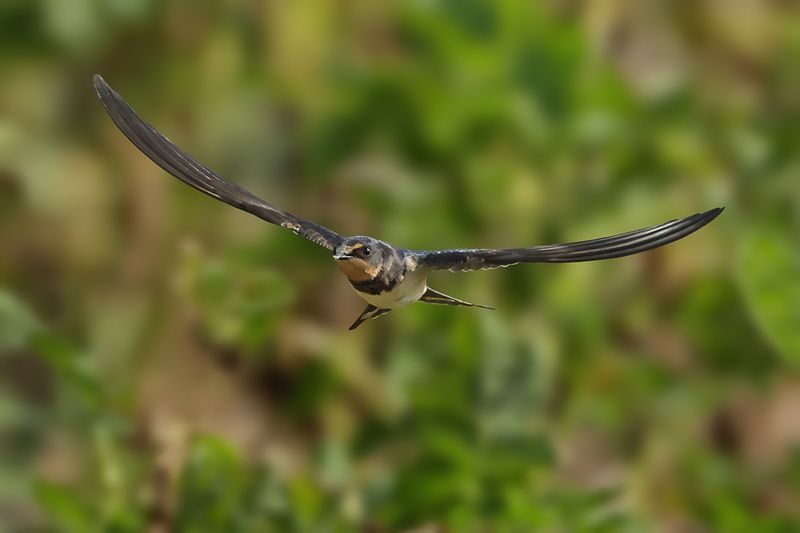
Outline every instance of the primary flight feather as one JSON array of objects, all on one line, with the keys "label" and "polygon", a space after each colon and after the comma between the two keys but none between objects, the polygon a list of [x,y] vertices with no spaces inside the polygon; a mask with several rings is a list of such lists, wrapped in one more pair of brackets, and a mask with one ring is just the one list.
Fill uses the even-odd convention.
[{"label": "primary flight feather", "polygon": [[445,295],[427,287],[427,274],[433,270],[467,271],[502,267],[523,263],[559,263],[601,260],[636,254],[671,243],[696,231],[718,216],[724,208],[718,208],[661,224],[612,236],[569,243],[520,248],[494,249],[459,249],[420,251],[397,248],[369,236],[344,237],[332,230],[279,209],[206,167],[175,145],[144,120],[98,75],[94,75],[94,86],[101,101],[114,123],[136,147],[164,170],[188,185],[210,196],[269,222],[291,230],[298,235],[329,250],[356,291],[369,304],[349,329],[354,329],[366,320],[378,317],[396,308],[418,301],[438,304],[483,307]]}]

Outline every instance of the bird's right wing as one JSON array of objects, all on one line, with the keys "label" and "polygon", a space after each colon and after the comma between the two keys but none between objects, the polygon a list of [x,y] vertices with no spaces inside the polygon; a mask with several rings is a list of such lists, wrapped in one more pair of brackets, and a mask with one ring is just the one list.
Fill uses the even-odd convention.
[{"label": "bird's right wing", "polygon": [[417,268],[446,269],[453,271],[465,271],[503,267],[525,262],[562,263],[590,261],[620,257],[635,254],[665,245],[680,239],[696,231],[710,222],[722,212],[723,208],[717,208],[647,228],[632,231],[612,236],[570,243],[546,245],[527,248],[499,249],[459,249],[428,251],[412,251],[408,253],[416,260]]},{"label": "bird's right wing", "polygon": [[339,234],[321,225],[297,217],[287,212],[278,209],[242,187],[227,180],[180,149],[140,117],[123,98],[112,89],[100,75],[94,75],[93,82],[98,95],[108,113],[116,125],[134,145],[160,167],[188,185],[210,196],[256,216],[268,222],[284,227],[309,240],[332,251],[343,239]]}]

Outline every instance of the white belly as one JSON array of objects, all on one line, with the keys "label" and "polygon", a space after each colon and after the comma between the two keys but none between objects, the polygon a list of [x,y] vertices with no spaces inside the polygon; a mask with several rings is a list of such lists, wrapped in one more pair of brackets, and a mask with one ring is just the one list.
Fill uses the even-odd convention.
[{"label": "white belly", "polygon": [[379,308],[393,309],[410,304],[418,300],[425,292],[427,288],[426,280],[427,276],[421,272],[411,272],[397,285],[391,290],[376,295],[359,292],[357,293],[370,304]]}]

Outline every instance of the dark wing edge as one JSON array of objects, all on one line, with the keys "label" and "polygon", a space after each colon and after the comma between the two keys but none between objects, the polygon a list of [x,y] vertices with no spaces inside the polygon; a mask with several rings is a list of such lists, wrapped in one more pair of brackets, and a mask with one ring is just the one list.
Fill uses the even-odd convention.
[{"label": "dark wing edge", "polygon": [[676,219],[654,226],[607,237],[562,244],[547,245],[528,248],[500,249],[463,249],[411,252],[417,261],[418,267],[433,269],[448,269],[452,271],[465,271],[503,267],[525,262],[536,263],[564,263],[590,261],[622,257],[646,251],[671,243],[689,235],[706,225],[718,216],[725,208],[716,208],[700,213],[680,219]]},{"label": "dark wing edge", "polygon": [[284,227],[309,240],[332,251],[343,239],[339,234],[321,225],[301,219],[287,212],[281,211],[242,187],[227,180],[180,149],[139,116],[127,102],[107,84],[100,75],[95,75],[92,80],[97,93],[108,114],[116,125],[137,148],[164,170],[188,185],[212,197],[258,217],[268,222]]}]

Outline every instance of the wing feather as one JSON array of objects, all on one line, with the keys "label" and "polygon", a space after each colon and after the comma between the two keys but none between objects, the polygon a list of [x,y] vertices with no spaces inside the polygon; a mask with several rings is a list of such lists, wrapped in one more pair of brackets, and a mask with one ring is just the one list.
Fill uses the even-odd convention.
[{"label": "wing feather", "polygon": [[561,263],[590,261],[627,256],[656,248],[678,240],[696,231],[710,222],[722,212],[724,208],[716,208],[705,212],[674,220],[658,225],[611,236],[569,243],[538,246],[529,248],[491,249],[460,249],[410,252],[421,268],[438,269],[448,269],[452,271],[466,271],[504,267],[524,262]]},{"label": "wing feather", "polygon": [[200,163],[173,143],[140,117],[124,99],[109,86],[101,76],[95,75],[93,81],[98,95],[109,115],[117,126],[134,145],[161,168],[188,185],[210,196],[271,223],[282,226],[311,241],[332,251],[344,239],[335,232],[323,226],[300,218],[276,208],[244,188],[229,181]]}]

